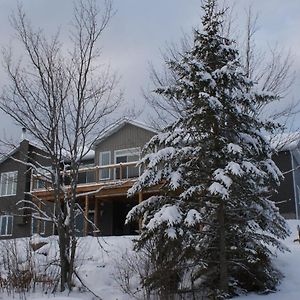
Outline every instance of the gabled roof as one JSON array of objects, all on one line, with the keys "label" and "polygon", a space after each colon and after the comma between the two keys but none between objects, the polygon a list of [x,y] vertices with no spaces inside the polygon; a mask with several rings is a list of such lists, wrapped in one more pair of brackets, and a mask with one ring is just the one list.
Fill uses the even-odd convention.
[{"label": "gabled roof", "polygon": [[27,139],[23,139],[18,146],[13,149],[6,154],[2,155],[0,158],[0,164],[1,164],[11,157],[12,156],[19,150],[20,146],[21,143],[25,141],[26,141],[30,144],[29,145],[38,149],[41,149],[41,147],[36,144],[32,142]]},{"label": "gabled roof", "polygon": [[159,132],[144,123],[138,121],[132,120],[125,118],[123,118],[110,126],[104,130],[104,131],[98,138],[94,143],[94,147],[99,144],[113,134],[118,131],[125,126],[125,125],[130,124],[137,127],[144,129],[153,133],[156,134]]}]

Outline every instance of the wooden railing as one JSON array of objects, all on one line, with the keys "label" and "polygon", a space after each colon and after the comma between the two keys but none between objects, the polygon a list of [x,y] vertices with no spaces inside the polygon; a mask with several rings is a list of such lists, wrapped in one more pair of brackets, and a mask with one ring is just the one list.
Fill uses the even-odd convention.
[{"label": "wooden railing", "polygon": [[[140,173],[140,169],[137,165],[137,161],[133,162],[129,162],[100,166],[84,167],[79,169],[78,180],[78,185],[89,184],[104,182],[109,181],[122,180],[132,178],[137,178]],[[50,184],[47,184],[46,175],[32,174],[31,179],[31,191],[43,189],[48,188]],[[68,172],[70,175],[70,171],[65,171],[63,175],[66,179],[66,185],[68,185]],[[102,176],[106,173],[109,176]]]}]

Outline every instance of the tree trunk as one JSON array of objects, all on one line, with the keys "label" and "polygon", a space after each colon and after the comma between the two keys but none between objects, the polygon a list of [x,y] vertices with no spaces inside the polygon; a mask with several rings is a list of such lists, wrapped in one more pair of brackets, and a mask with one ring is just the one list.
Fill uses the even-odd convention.
[{"label": "tree trunk", "polygon": [[226,253],[226,238],[225,233],[226,235],[225,226],[225,209],[223,200],[221,200],[221,201],[218,212],[219,233],[220,233],[220,241],[219,248],[220,246],[219,252],[220,250],[219,258],[220,262],[220,271],[219,284],[219,288],[222,293],[227,293],[228,291],[228,267]]}]

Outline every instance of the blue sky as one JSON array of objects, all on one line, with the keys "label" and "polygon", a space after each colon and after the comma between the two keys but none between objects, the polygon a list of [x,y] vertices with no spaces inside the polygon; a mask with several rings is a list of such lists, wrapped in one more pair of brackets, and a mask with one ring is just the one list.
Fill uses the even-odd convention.
[{"label": "blue sky", "polygon": [[[200,24],[200,0],[154,0],[150,1],[134,0],[114,0],[114,6],[116,12],[102,40],[103,60],[111,66],[121,77],[120,86],[124,89],[127,106],[132,105],[140,109],[144,108],[144,100],[140,89],[149,85],[149,61],[159,68],[161,64],[160,50],[164,49],[167,42],[177,42],[181,37],[183,32],[191,33],[191,28]],[[241,28],[244,21],[244,10],[250,3],[259,14],[259,30],[257,34],[257,48],[272,47],[277,41],[286,51],[290,49],[294,56],[294,68],[300,70],[300,35],[297,31],[300,27],[300,0],[294,0],[283,1],[279,0],[245,0],[241,1],[227,0],[228,4],[236,2],[236,14]],[[34,26],[45,28],[47,33],[54,32],[57,27],[61,27],[63,34],[72,16],[72,0],[20,0],[29,16]],[[0,48],[7,46],[13,38],[13,32],[8,21],[8,17],[16,6],[17,0],[0,0]],[[12,125],[11,121],[0,113],[1,120],[0,131],[0,137],[5,133],[9,136],[19,137],[21,130]],[[289,96],[288,100],[297,98],[300,93],[300,82],[298,77],[293,91]],[[0,89],[5,79],[5,75],[0,69]],[[143,119],[148,110],[143,109]],[[13,50],[18,53],[19,48]]]}]

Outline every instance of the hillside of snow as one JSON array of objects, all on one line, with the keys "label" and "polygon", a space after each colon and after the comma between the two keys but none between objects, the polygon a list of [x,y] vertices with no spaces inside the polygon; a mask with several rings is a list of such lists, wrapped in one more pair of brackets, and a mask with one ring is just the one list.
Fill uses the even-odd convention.
[{"label": "hillside of snow", "polygon": [[[107,237],[103,238],[85,237],[80,239],[78,247],[80,255],[78,262],[78,268],[81,279],[85,285],[103,300],[127,300],[134,298],[121,291],[118,279],[120,272],[120,266],[124,266],[124,257],[127,258],[133,254],[132,247],[132,241],[133,237],[123,236],[121,237]],[[284,275],[284,279],[278,288],[278,292],[266,295],[251,294],[234,298],[240,300],[300,300],[300,244],[292,241],[297,238],[297,226],[300,222],[295,220],[288,221],[293,234],[284,242],[292,252],[278,253],[275,263]],[[45,295],[39,292],[31,293],[24,295],[8,295],[4,291],[0,295],[0,299],[7,300],[15,299],[40,300],[50,299],[63,300],[88,300],[97,299],[90,293],[83,293],[79,291],[74,291],[71,295],[49,294]],[[42,260],[45,259],[45,252],[48,256],[55,255],[56,241],[56,237],[51,237],[47,239],[51,242],[37,251],[41,260],[38,263],[42,264]],[[133,290],[138,288],[138,279],[137,274],[129,273],[132,276],[130,282]]]}]

